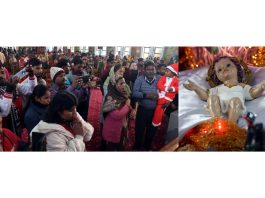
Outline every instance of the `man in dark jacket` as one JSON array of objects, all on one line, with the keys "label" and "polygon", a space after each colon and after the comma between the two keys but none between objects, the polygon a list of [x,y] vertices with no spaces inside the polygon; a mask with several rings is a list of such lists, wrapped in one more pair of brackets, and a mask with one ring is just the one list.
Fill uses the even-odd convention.
[{"label": "man in dark jacket", "polygon": [[144,146],[146,150],[151,150],[152,142],[156,130],[152,123],[154,112],[156,106],[156,102],[158,98],[157,89],[157,83],[160,77],[160,76],[155,75],[155,64],[151,61],[145,61],[144,68],[145,74],[138,77],[135,82],[133,90],[133,97],[136,98],[139,104],[136,117],[135,136],[135,143],[134,150],[141,150],[141,144],[145,130],[146,130],[146,134]]}]

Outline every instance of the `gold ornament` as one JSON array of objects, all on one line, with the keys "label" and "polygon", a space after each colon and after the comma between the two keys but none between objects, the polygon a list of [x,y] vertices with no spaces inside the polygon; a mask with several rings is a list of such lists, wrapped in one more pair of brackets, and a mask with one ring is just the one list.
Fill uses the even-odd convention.
[{"label": "gold ornament", "polygon": [[253,66],[261,67],[265,66],[265,48],[263,47],[258,47],[256,51],[255,49],[255,52],[251,55],[250,64],[255,65]]},{"label": "gold ornament", "polygon": [[194,69],[198,67],[198,65],[195,60],[194,54],[192,49],[194,48],[191,47],[185,47],[184,51],[185,55],[185,56],[180,59],[179,62],[180,66],[182,64],[186,64],[188,65],[188,69]]},{"label": "gold ornament", "polygon": [[180,141],[178,151],[185,151],[183,150],[192,151],[205,151],[209,150],[220,151],[240,151],[244,150],[245,143],[246,139],[246,130],[238,127],[236,124],[226,119],[220,118],[215,118],[204,122],[189,130],[182,140]]}]

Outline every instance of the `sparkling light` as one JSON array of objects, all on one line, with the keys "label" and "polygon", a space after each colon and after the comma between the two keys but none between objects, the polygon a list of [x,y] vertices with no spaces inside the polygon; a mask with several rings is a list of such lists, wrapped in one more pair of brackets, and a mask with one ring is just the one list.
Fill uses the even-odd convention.
[{"label": "sparkling light", "polygon": [[[236,57],[241,58],[246,64],[261,67],[265,67],[265,47],[254,47],[248,46],[250,47],[241,47],[239,51],[239,47],[219,47],[220,51],[216,54],[211,51],[212,52],[207,51],[207,53],[204,53],[202,49],[202,51],[198,50],[197,52],[193,52],[196,51],[194,47],[186,47],[184,48],[184,52],[185,56],[180,58],[179,63],[179,64],[181,68],[183,64],[184,65],[186,66],[182,68],[189,69],[194,69],[208,65],[218,56],[221,56],[225,54],[229,54]],[[202,48],[204,47],[199,47]]]},{"label": "sparkling light", "polygon": [[210,148],[214,148],[219,151],[238,150],[243,150],[246,139],[246,130],[240,128],[234,123],[228,120],[220,118],[214,118],[216,119],[211,119],[200,124],[188,131],[180,143],[181,146],[191,145],[187,147],[197,150],[207,150]]}]

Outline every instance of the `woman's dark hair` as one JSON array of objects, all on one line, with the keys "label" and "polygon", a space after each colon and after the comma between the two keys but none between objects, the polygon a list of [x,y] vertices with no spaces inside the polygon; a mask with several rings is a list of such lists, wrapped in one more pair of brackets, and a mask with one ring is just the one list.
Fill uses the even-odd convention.
[{"label": "woman's dark hair", "polygon": [[122,65],[120,64],[118,64],[114,66],[114,73],[115,73],[120,69],[122,68]]},{"label": "woman's dark hair", "polygon": [[40,85],[35,86],[33,92],[31,96],[31,100],[34,101],[35,101],[35,97],[40,98],[45,95],[45,93],[49,90],[48,87],[42,84],[38,84]]},{"label": "woman's dark hair", "polygon": [[[38,84],[40,85],[35,86],[33,90],[33,92],[30,97],[31,102],[36,103],[37,101],[36,102],[35,97],[39,98],[45,95],[45,93],[49,90],[48,87],[42,84]],[[30,102],[28,102],[25,107],[22,113],[23,114],[25,114],[27,111],[30,105]]]},{"label": "woman's dark hair", "polygon": [[55,123],[59,124],[59,123],[63,122],[63,121],[60,116],[59,113],[63,112],[65,110],[71,110],[74,106],[78,106],[78,101],[74,94],[69,93],[71,92],[63,91],[59,91],[54,97],[49,106],[46,114],[44,118],[44,121],[48,123]]},{"label": "woman's dark hair", "polygon": [[223,84],[218,78],[215,72],[214,68],[216,63],[217,63],[222,59],[228,59],[232,62],[233,62],[237,69],[238,82],[241,83],[243,82],[244,74],[243,68],[242,67],[238,59],[237,59],[233,57],[225,56],[221,56],[223,57],[220,57],[214,60],[213,65],[213,70],[214,72],[212,73],[212,77],[211,77],[213,81],[216,85],[220,85]]}]

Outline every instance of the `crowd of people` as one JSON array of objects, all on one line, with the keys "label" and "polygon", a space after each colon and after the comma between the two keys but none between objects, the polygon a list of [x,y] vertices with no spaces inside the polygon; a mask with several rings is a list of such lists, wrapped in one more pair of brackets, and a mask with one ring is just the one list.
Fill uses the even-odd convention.
[{"label": "crowd of people", "polygon": [[[157,57],[144,59],[130,56],[121,58],[110,53],[106,56],[98,56],[90,53],[86,53],[56,50],[50,52],[43,48],[21,48],[17,50],[13,48],[0,48],[0,151],[86,151],[86,145],[93,137],[95,131],[99,130],[102,139],[100,147],[101,151],[123,151],[125,142],[132,122],[134,126],[135,141],[132,151],[153,151],[152,144],[155,134],[162,124],[168,122],[170,113],[177,110],[178,96],[178,67],[177,60],[172,59],[167,64]],[[95,109],[92,102],[95,90],[102,95],[100,111],[93,112],[98,118],[99,126],[89,123],[88,116]]]}]

